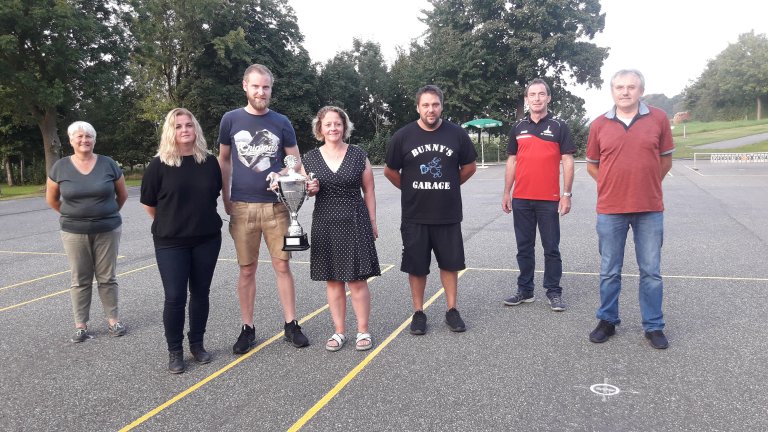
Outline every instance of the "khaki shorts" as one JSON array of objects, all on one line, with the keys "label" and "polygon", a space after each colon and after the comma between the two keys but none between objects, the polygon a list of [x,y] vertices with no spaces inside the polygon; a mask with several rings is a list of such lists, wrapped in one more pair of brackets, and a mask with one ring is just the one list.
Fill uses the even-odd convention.
[{"label": "khaki shorts", "polygon": [[290,223],[289,212],[283,203],[253,203],[233,201],[229,225],[229,230],[235,245],[239,265],[243,266],[252,264],[258,260],[262,234],[272,258],[287,260],[291,258],[290,252],[283,251],[284,239]]}]

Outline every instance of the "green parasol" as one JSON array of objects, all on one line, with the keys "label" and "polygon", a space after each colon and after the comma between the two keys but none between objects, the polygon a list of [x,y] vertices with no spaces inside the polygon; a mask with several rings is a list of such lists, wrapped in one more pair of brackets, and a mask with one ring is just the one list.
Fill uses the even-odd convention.
[{"label": "green parasol", "polygon": [[481,167],[485,168],[484,159],[484,146],[481,137],[482,130],[484,129],[502,126],[503,122],[493,119],[484,118],[486,119],[477,119],[461,124],[462,128],[474,127],[478,129],[478,140],[481,145]]}]

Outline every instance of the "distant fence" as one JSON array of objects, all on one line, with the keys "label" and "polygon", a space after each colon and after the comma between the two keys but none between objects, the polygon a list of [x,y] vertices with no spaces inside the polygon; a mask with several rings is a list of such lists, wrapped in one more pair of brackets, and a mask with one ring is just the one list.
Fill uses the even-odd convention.
[{"label": "distant fence", "polygon": [[758,152],[754,153],[694,153],[693,158],[693,169],[697,169],[697,161],[708,161],[711,163],[725,164],[726,163],[768,163],[768,152]]}]

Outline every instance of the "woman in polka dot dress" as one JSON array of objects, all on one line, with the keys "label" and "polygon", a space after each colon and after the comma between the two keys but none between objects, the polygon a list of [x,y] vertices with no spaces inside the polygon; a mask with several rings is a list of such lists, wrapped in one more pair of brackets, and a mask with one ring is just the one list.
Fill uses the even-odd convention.
[{"label": "woman in polka dot dress", "polygon": [[310,196],[316,196],[311,233],[311,280],[327,280],[327,297],[335,329],[335,333],[327,341],[326,350],[337,351],[342,348],[347,339],[345,335],[346,300],[345,284],[349,286],[352,302],[358,326],[355,348],[360,351],[372,348],[372,341],[368,329],[370,309],[370,294],[367,283],[368,277],[380,275],[379,262],[374,242],[378,235],[376,223],[376,210],[373,173],[366,154],[361,148],[343,142],[351,135],[353,126],[345,112],[338,107],[326,106],[319,111],[313,121],[314,136],[324,144],[306,153],[302,159],[304,171],[313,173],[319,181],[319,191],[309,190]]}]

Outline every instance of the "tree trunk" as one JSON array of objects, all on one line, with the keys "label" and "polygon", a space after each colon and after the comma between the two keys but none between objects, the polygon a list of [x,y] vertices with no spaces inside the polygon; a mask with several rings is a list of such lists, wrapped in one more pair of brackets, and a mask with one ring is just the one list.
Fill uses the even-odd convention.
[{"label": "tree trunk", "polygon": [[6,156],[4,159],[4,163],[6,174],[7,183],[9,187],[14,185],[13,184],[13,178],[11,168],[10,160],[10,156]]},{"label": "tree trunk", "polygon": [[758,94],[757,99],[757,109],[756,118],[758,121],[761,120],[762,116],[761,115],[762,107],[762,103],[761,98]]},{"label": "tree trunk", "polygon": [[58,136],[56,122],[57,116],[57,112],[55,108],[46,108],[44,115],[40,118],[38,118],[38,125],[42,135],[45,155],[46,173],[49,173],[51,168],[55,162],[59,160],[61,148],[61,142]]},{"label": "tree trunk", "polygon": [[525,115],[525,107],[524,102],[522,99],[517,102],[515,111],[516,113],[516,120],[522,119]]},{"label": "tree trunk", "polygon": [[20,184],[24,185],[23,184],[25,183],[24,172],[24,157],[22,153],[20,156]]}]

